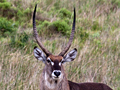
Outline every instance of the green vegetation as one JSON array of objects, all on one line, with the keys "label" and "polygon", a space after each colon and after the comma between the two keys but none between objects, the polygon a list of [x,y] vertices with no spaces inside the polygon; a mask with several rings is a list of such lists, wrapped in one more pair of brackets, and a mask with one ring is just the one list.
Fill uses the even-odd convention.
[{"label": "green vegetation", "polygon": [[70,35],[70,31],[71,27],[69,27],[69,25],[64,21],[59,20],[57,21],[56,21],[50,24],[50,27],[54,27],[55,29],[56,30],[66,35]]},{"label": "green vegetation", "polygon": [[19,47],[24,48],[28,42],[29,38],[29,36],[24,32],[20,34],[17,34],[17,41],[15,36],[11,37],[10,45],[13,47]]},{"label": "green vegetation", "polygon": [[59,11],[58,17],[62,18],[60,19],[71,18],[71,12],[65,8],[61,8]]},{"label": "green vegetation", "polygon": [[11,3],[7,2],[6,3],[5,1],[1,3],[0,1],[0,8],[3,9],[9,9],[11,7]]},{"label": "green vegetation", "polygon": [[74,39],[72,45],[70,49],[74,48],[78,48],[78,54],[76,59],[72,62],[65,65],[65,69],[69,80],[77,82],[89,82],[87,81],[96,82],[101,82],[107,84],[115,90],[120,90],[120,31],[120,0],[78,0],[74,1],[64,0],[1,0],[0,3],[0,62],[0,90],[39,90],[39,80],[40,74],[44,65],[43,63],[37,61],[34,57],[33,52],[33,48],[37,45],[35,41],[33,36],[32,25],[32,14],[36,3],[38,4],[36,18],[36,26],[42,42],[45,47],[56,55],[66,46],[69,36],[71,32],[73,17],[73,12],[74,6],[76,9],[76,30]]},{"label": "green vegetation", "polygon": [[[27,25],[28,26],[32,26],[27,23],[30,22],[32,15],[32,10],[29,8],[25,8],[25,9],[18,5],[16,6],[17,7],[13,6],[13,3],[5,1],[2,2],[0,2],[0,12],[1,10],[0,16],[5,17],[8,19],[12,19],[16,21],[16,23],[17,21],[19,25],[26,27],[26,23]],[[16,2],[20,4],[22,4],[18,2],[20,1]]]},{"label": "green vegetation", "polygon": [[16,26],[15,28],[16,24],[11,22],[12,21],[9,21],[5,18],[0,18],[0,38],[3,37],[11,36],[16,33]]},{"label": "green vegetation", "polygon": [[59,20],[55,21],[51,23],[49,21],[45,21],[38,26],[38,30],[39,34],[46,34],[44,33],[48,34],[52,33],[51,34],[54,32],[55,33],[62,33],[64,35],[69,36],[71,32],[71,27],[69,27],[69,25],[63,20]]}]

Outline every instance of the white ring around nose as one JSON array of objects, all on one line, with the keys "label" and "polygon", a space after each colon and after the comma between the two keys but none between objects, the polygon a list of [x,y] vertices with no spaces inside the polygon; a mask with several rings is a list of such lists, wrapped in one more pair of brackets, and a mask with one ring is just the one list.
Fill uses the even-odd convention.
[{"label": "white ring around nose", "polygon": [[[54,70],[52,73],[52,77],[56,78],[60,78],[59,77],[61,75],[61,71],[59,70]],[[54,72],[60,72],[60,74],[58,77],[54,74]]]}]

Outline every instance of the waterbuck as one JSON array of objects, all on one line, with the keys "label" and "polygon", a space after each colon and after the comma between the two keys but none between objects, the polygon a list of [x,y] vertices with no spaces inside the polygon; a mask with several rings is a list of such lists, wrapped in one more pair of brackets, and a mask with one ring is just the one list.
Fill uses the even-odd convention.
[{"label": "waterbuck", "polygon": [[66,46],[63,51],[56,56],[54,55],[43,46],[39,38],[39,36],[36,29],[35,17],[37,5],[36,5],[34,10],[33,17],[33,30],[35,38],[38,44],[42,50],[41,51],[38,47],[34,47],[34,56],[39,60],[44,62],[45,66],[42,73],[40,80],[40,90],[113,90],[105,84],[101,83],[77,83],[67,80],[65,72],[63,66],[64,63],[73,61],[76,57],[77,53],[77,49],[75,48],[66,54],[66,53],[69,49],[70,48],[74,35],[75,29],[76,13],[74,8],[74,16],[72,29],[68,44]]}]

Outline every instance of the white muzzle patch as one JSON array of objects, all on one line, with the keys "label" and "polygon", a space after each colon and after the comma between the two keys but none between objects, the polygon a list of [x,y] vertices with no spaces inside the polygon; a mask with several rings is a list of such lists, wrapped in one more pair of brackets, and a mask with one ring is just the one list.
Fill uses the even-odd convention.
[{"label": "white muzzle patch", "polygon": [[54,70],[52,73],[52,78],[55,79],[59,79],[61,76],[61,71],[59,70]]}]

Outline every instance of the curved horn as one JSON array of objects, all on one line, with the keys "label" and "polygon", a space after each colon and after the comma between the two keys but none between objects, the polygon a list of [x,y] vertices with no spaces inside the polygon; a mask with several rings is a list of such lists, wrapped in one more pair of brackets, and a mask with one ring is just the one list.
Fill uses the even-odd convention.
[{"label": "curved horn", "polygon": [[75,28],[76,16],[75,7],[74,10],[74,16],[72,29],[71,33],[68,44],[67,45],[64,49],[59,55],[60,56],[64,56],[64,54],[68,51],[70,47],[74,36]]},{"label": "curved horn", "polygon": [[43,51],[47,56],[51,55],[51,54],[42,44],[39,38],[39,36],[37,32],[36,27],[35,16],[36,12],[37,4],[36,4],[33,15],[33,28],[34,36],[38,44]]}]

